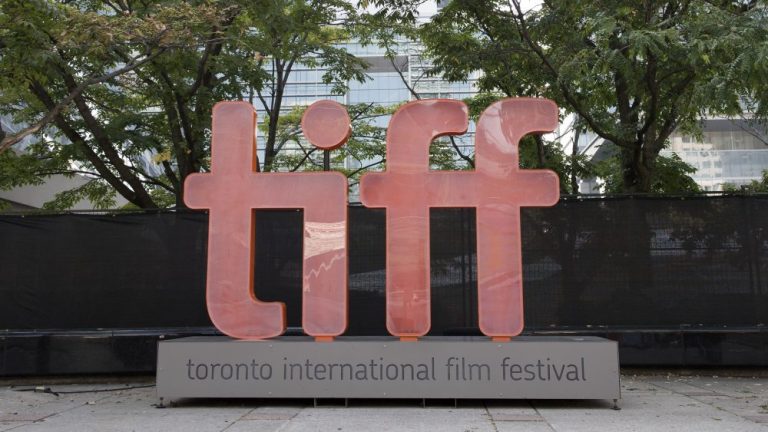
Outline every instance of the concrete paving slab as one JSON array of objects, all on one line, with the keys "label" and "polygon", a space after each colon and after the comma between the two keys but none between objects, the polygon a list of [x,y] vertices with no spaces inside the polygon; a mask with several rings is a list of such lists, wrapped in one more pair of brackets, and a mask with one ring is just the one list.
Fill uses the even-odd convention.
[{"label": "concrete paving slab", "polygon": [[509,421],[518,422],[525,421],[523,422],[540,421],[545,421],[540,415],[536,414],[498,414],[496,415],[491,415],[492,419],[497,422],[502,421]]},{"label": "concrete paving slab", "polygon": [[87,393],[54,395],[42,393],[17,392],[0,387],[0,412],[16,416],[20,421],[0,421],[0,432],[105,431],[219,432],[264,431],[349,431],[368,430],[399,431],[518,432],[623,431],[728,432],[768,432],[768,378],[738,379],[714,377],[637,376],[623,377],[622,411],[611,410],[612,401],[494,401],[460,400],[456,409],[453,400],[428,400],[426,409],[421,407],[422,400],[350,400],[348,409],[343,406],[343,400],[320,400],[321,405],[315,409],[312,400],[221,399],[181,400],[171,408],[159,409],[152,406],[158,402],[154,388],[116,389],[114,385],[53,385],[53,391],[100,391]]},{"label": "concrete paving slab", "polygon": [[749,420],[758,423],[763,423],[768,424],[768,414],[764,415],[746,416],[744,417],[748,419]]},{"label": "concrete paving slab", "polygon": [[494,422],[517,421],[531,422],[534,421],[545,421],[531,405],[529,401],[488,401],[486,404],[486,409],[491,418]]},{"label": "concrete paving slab", "polygon": [[296,416],[305,407],[301,406],[268,406],[264,407],[259,407],[254,409],[245,415],[241,420],[254,420],[277,421],[284,421],[289,420]]},{"label": "concrete paving slab", "polygon": [[24,421],[0,421],[0,432],[5,432],[31,423],[32,422]]},{"label": "concrete paving slab", "polygon": [[189,432],[191,427],[197,432],[219,432],[232,424],[251,411],[253,407],[235,406],[230,402],[215,401],[206,405],[192,404],[174,408],[158,409],[152,405],[157,401],[153,389],[136,389],[119,391],[75,408],[61,412],[37,422],[26,425],[18,429],[27,432],[91,432],[113,432],[144,431]]},{"label": "concrete paving slab", "polygon": [[722,432],[729,431],[738,432],[767,431],[763,426],[726,411],[720,410],[697,400],[678,394],[672,395],[655,395],[651,396],[641,395],[624,398],[621,403],[621,411],[600,408],[598,404],[580,406],[571,402],[535,401],[534,405],[545,420],[558,432],[642,431],[654,432],[662,430],[701,432]]},{"label": "concrete paving slab", "polygon": [[70,394],[58,396],[48,393],[42,393],[30,391],[24,391],[28,388],[15,388],[5,387],[0,392],[0,421],[23,421],[32,422],[42,420],[50,416],[76,408],[94,400],[97,400],[108,396],[103,394],[94,395],[78,394]]},{"label": "concrete paving slab", "polygon": [[740,397],[752,395],[760,397],[768,398],[768,387],[764,379],[762,382],[748,378],[736,377],[695,377],[688,380],[688,383],[703,390],[710,390],[720,394],[732,397]]},{"label": "concrete paving slab", "polygon": [[744,417],[751,416],[768,415],[768,410],[762,408],[762,404],[768,404],[768,400],[754,396],[736,398],[725,396],[702,396],[700,397],[695,397],[695,399],[719,409]]},{"label": "concrete paving slab", "polygon": [[647,383],[669,391],[687,396],[715,396],[719,394],[714,387],[704,388],[693,385],[685,378],[676,378],[672,379],[659,380],[657,379],[648,381]]},{"label": "concrete paving slab", "polygon": [[283,431],[288,423],[288,420],[243,420],[235,423],[231,426],[225,429],[226,432],[272,432]]},{"label": "concrete paving slab", "polygon": [[623,399],[629,395],[635,395],[672,394],[671,390],[654,385],[653,383],[642,377],[632,376],[622,377],[621,382],[621,391]]},{"label": "concrete paving slab", "polygon": [[500,432],[553,432],[554,430],[545,422],[534,423],[526,422],[499,422],[495,424],[495,431]]},{"label": "concrete paving slab", "polygon": [[456,409],[407,407],[359,408],[352,408],[308,408],[303,410],[286,425],[281,431],[289,432],[330,431],[351,431],[355,432],[365,430],[415,432],[429,431],[464,432],[493,432],[494,428],[484,408],[460,408]]}]

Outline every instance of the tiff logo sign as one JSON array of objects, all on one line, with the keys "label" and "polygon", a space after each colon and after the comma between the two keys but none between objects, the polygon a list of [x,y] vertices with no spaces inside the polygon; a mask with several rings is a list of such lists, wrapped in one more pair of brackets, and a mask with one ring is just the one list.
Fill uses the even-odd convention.
[{"label": "tiff logo sign", "polygon": [[[476,125],[475,171],[431,171],[429,167],[429,144],[438,136],[464,134],[468,126],[468,109],[462,101],[438,99],[413,101],[398,109],[390,120],[386,141],[386,171],[364,174],[360,183],[361,200],[366,207],[386,208],[386,293],[387,329],[403,340],[416,340],[430,330],[430,293],[429,208],[474,207],[477,213],[477,256],[479,327],[483,333],[497,340],[507,340],[523,331],[523,311],[520,206],[553,206],[559,199],[558,175],[549,170],[519,170],[518,141],[526,134],[554,131],[558,121],[558,106],[546,99],[514,98],[498,101],[483,112]],[[246,102],[221,102],[213,109],[213,127],[211,173],[189,175],[185,184],[185,202],[190,208],[210,209],[207,285],[207,306],[212,321],[222,332],[235,338],[252,339],[271,338],[283,333],[286,326],[285,304],[277,302],[260,302],[253,292],[254,266],[254,209],[300,208],[304,210],[302,323],[305,332],[324,342],[343,333],[347,325],[347,184],[345,176],[337,172],[259,173],[255,145],[256,120],[254,108]],[[334,149],[344,144],[351,134],[350,119],[344,107],[332,101],[318,101],[307,109],[301,122],[305,138],[320,149]]]}]

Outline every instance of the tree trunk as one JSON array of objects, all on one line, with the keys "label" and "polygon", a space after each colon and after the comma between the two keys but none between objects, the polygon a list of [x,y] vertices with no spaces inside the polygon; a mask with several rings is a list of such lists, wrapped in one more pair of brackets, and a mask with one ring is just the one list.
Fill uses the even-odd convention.
[{"label": "tree trunk", "polygon": [[574,122],[574,136],[572,145],[571,158],[570,180],[571,190],[571,194],[575,195],[579,193],[579,188],[577,175],[576,170],[579,147],[578,142],[580,138],[581,128],[582,128],[581,123],[580,117],[577,116]]},{"label": "tree trunk", "polygon": [[533,135],[536,144],[537,150],[537,156],[538,168],[544,168],[546,160],[545,153],[544,143],[543,139],[541,135],[535,134],[537,135]]},{"label": "tree trunk", "polygon": [[284,63],[277,61],[274,65],[276,73],[274,90],[272,96],[271,108],[269,111],[269,126],[265,148],[265,154],[263,168],[264,173],[272,171],[272,167],[276,154],[275,150],[276,138],[280,113],[285,86],[287,82],[289,72],[285,73]]},{"label": "tree trunk", "polygon": [[265,154],[263,168],[264,173],[272,171],[272,167],[276,154],[275,149],[277,132],[284,87],[284,80],[280,79],[278,82],[278,86],[274,96],[274,100],[269,118],[269,126],[265,148]]},{"label": "tree trunk", "polygon": [[183,209],[187,208],[187,207],[184,202],[184,192],[185,194],[184,179],[186,178],[182,178],[180,182],[180,187],[176,188],[175,199],[175,204],[176,208],[180,208]]},{"label": "tree trunk", "polygon": [[272,171],[272,167],[275,155],[275,149],[277,129],[277,123],[278,119],[273,110],[273,115],[269,117],[269,122],[267,138],[265,146],[263,169],[264,172],[268,172]]},{"label": "tree trunk", "polygon": [[623,186],[623,191],[627,193],[650,193],[652,184],[651,179],[652,171],[648,162],[645,158],[641,146],[637,145],[633,150],[623,148],[621,152],[621,163]]}]

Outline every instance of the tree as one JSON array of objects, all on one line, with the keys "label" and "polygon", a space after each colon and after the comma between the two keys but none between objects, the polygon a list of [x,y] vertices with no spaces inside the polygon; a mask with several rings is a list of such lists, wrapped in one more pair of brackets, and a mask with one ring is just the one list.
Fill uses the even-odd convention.
[{"label": "tree", "polygon": [[[429,70],[430,59],[424,56],[419,39],[419,31],[414,19],[415,14],[407,17],[393,15],[390,10],[384,8],[375,12],[361,15],[356,30],[357,41],[365,45],[376,45],[383,50],[393,69],[397,73],[412,99],[423,99],[422,89],[426,87],[433,92],[424,82],[440,74]],[[591,171],[588,163],[582,155],[572,155],[567,158],[561,149],[560,136],[551,141],[539,135],[532,135],[523,139],[520,144],[520,163],[522,168],[548,168],[557,172],[561,179],[561,192],[566,193],[578,193],[578,186],[567,180],[575,175],[588,176]],[[434,168],[452,170],[474,168],[474,157],[473,146],[461,146],[459,138],[449,136],[437,140],[431,145],[430,160]],[[505,96],[499,91],[485,91],[463,100],[469,107],[471,121],[475,122],[487,107]],[[402,56],[405,52],[412,55],[408,62],[402,62]]]},{"label": "tree", "polygon": [[[355,30],[355,37],[363,45],[375,45],[382,49],[392,68],[398,75],[402,84],[408,92],[411,100],[421,100],[423,96],[419,89],[422,81],[428,78],[428,71],[423,67],[426,59],[422,57],[419,46],[417,28],[411,20],[402,20],[394,19],[386,13],[380,12],[360,14]],[[452,136],[448,136],[435,141],[430,148],[430,162],[433,167],[446,170],[451,170],[467,168],[474,168],[474,159],[472,154],[468,154],[460,148],[456,138]],[[418,63],[414,68],[419,70],[418,75],[411,74],[411,61]],[[401,60],[403,55],[409,56],[406,61]]]},{"label": "tree", "polygon": [[285,86],[294,64],[323,65],[327,71],[324,80],[341,90],[349,79],[363,79],[364,64],[333,44],[345,36],[334,25],[351,18],[355,10],[344,0],[306,0],[256,1],[234,0],[205,1],[79,0],[55,2],[51,0],[7,0],[0,5],[0,114],[10,115],[17,124],[30,124],[36,141],[22,152],[0,152],[0,188],[39,181],[52,174],[82,174],[92,180],[83,187],[60,195],[50,206],[63,208],[82,197],[89,197],[102,207],[111,207],[115,191],[137,207],[149,208],[183,204],[183,183],[188,174],[208,170],[211,108],[216,101],[240,99],[263,102],[269,114],[264,165],[268,171],[279,149],[275,144]]},{"label": "tree", "polygon": [[768,170],[763,170],[762,175],[760,180],[753,180],[746,184],[742,185],[738,185],[731,183],[727,183],[723,184],[723,190],[726,192],[736,192],[759,193],[764,193],[768,192]]},{"label": "tree", "polygon": [[278,142],[277,136],[285,90],[295,66],[299,64],[310,67],[320,67],[324,69],[323,81],[333,84],[333,93],[342,94],[347,90],[347,83],[351,80],[363,81],[365,77],[364,70],[368,64],[348,53],[339,43],[349,39],[351,33],[341,25],[354,26],[355,10],[350,3],[343,0],[288,1],[284,0],[274,6],[272,1],[260,1],[249,8],[250,26],[244,41],[251,51],[246,53],[255,58],[255,70],[259,72],[258,80],[248,85],[249,101],[254,102],[254,93],[267,115],[267,127],[263,171],[273,171],[274,159],[281,150],[284,141]]},{"label": "tree", "polygon": [[[294,172],[299,170],[306,171],[333,170],[341,172],[349,178],[351,187],[356,185],[362,174],[384,163],[386,128],[380,125],[381,121],[392,114],[394,107],[377,105],[373,103],[350,104],[346,107],[350,116],[352,133],[345,145],[333,151],[321,150],[317,147],[307,146],[303,140],[300,124],[302,116],[307,107],[303,106],[296,107],[290,112],[281,116],[277,129],[277,148],[287,148],[289,143],[298,151],[281,151],[273,161],[272,170]],[[357,168],[345,168],[346,160],[353,160]]]},{"label": "tree", "polygon": [[[580,122],[572,122],[569,127],[565,127],[558,136],[549,139],[542,135],[527,135],[519,142],[519,155],[520,167],[524,169],[549,169],[557,173],[560,181],[560,193],[566,195],[579,193],[578,183],[573,179],[591,177],[595,174],[593,164],[583,155],[576,153],[568,155],[563,151],[563,136],[572,134],[571,139],[575,148],[578,139],[580,126]],[[471,120],[477,121],[481,113],[490,105],[505,96],[499,94],[489,93],[479,93],[473,97],[465,100],[469,108]]]},{"label": "tree", "polygon": [[[93,180],[74,194],[91,195],[113,188],[137,205],[149,207],[155,204],[145,183],[151,180],[140,173],[142,166],[136,162],[143,149],[136,145],[131,153],[123,152],[122,143],[116,140],[113,114],[119,117],[130,107],[130,96],[115,91],[118,80],[139,67],[148,65],[166,52],[198,43],[188,30],[213,18],[211,9],[181,5],[177,8],[159,5],[153,9],[153,14],[145,16],[129,11],[107,10],[107,3],[83,2],[77,6],[48,1],[27,2],[13,0],[3,3],[0,9],[1,32],[0,41],[0,111],[9,115],[18,123],[31,125],[20,133],[3,139],[3,150],[28,133],[36,133],[39,140],[22,155],[6,152],[1,155],[0,185],[40,182],[43,176],[55,174],[87,173]],[[106,196],[96,202],[107,206],[112,200]],[[64,201],[71,201],[72,197],[62,196]]]},{"label": "tree", "polygon": [[[579,0],[565,2],[545,1],[538,7],[524,11],[520,1],[457,0],[444,7],[432,21],[422,26],[420,33],[436,63],[434,71],[454,80],[460,80],[476,69],[484,73],[479,85],[485,90],[500,92],[508,96],[530,95],[553,98],[566,111],[577,114],[587,127],[619,149],[621,190],[625,192],[651,192],[660,151],[666,146],[670,134],[677,128],[695,132],[701,115],[718,113],[735,115],[741,112],[740,97],[764,82],[767,61],[758,54],[768,52],[768,14],[759,1],[653,0],[617,0],[606,2]],[[404,17],[416,1],[380,1],[398,11],[397,16]]]},{"label": "tree", "polygon": [[[2,56],[2,84],[5,95],[14,93],[14,84],[23,88],[34,80],[44,80],[45,76],[39,73],[42,67],[51,66],[51,51],[70,50],[73,57],[85,55],[102,55],[106,44],[119,44],[139,48],[122,64],[107,71],[92,70],[39,120],[17,132],[9,135],[0,126],[0,154],[28,136],[37,132],[49,123],[90,86],[104,82],[129,71],[152,59],[169,47],[168,41],[178,36],[160,21],[143,23],[128,19],[119,21],[109,32],[93,37],[104,20],[97,14],[71,14],[69,10],[54,3],[42,1],[25,2],[9,1],[0,10],[0,52]],[[82,33],[71,32],[72,26],[83,29]]]},{"label": "tree", "polygon": [[[659,194],[689,194],[701,192],[701,187],[689,176],[695,173],[696,169],[682,160],[675,152],[670,155],[658,155],[655,168],[652,173],[650,193]],[[621,159],[617,154],[603,161],[597,163],[594,169],[594,174],[603,180],[603,190],[608,193],[621,193],[623,184],[621,165]]]}]

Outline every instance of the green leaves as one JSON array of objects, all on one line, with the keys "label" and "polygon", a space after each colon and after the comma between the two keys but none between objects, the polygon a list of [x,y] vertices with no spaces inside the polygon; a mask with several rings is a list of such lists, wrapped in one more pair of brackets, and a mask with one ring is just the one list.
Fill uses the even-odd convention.
[{"label": "green leaves", "polygon": [[72,208],[82,200],[87,200],[91,203],[95,209],[110,209],[115,207],[115,190],[107,183],[94,178],[86,181],[83,185],[56,194],[54,199],[44,204],[43,208],[47,210],[64,210]]},{"label": "green leaves", "polygon": [[[684,162],[675,152],[668,156],[664,155],[658,156],[655,161],[656,165],[651,178],[651,189],[647,192],[659,194],[687,194],[701,192],[700,186],[690,177],[697,171],[694,167]],[[622,162],[618,154],[598,163],[594,167],[594,174],[601,178],[604,191],[608,193],[620,193],[626,190],[621,168]]]},{"label": "green leaves", "polygon": [[768,192],[768,170],[764,170],[762,173],[762,178],[759,180],[753,180],[748,183],[744,185],[726,184],[723,185],[723,190],[730,192],[739,192],[760,193],[764,193]]},{"label": "green leaves", "polygon": [[348,29],[340,25],[355,18],[355,8],[345,0],[219,0],[205,1],[159,0],[150,2],[87,0],[61,2],[52,0],[7,0],[0,3],[0,114],[9,114],[16,125],[39,125],[31,132],[34,144],[18,154],[0,151],[0,188],[43,181],[50,174],[80,174],[86,183],[59,196],[49,205],[61,209],[85,197],[100,206],[109,205],[115,190],[136,207],[163,207],[181,204],[185,176],[210,168],[211,107],[219,100],[267,100],[267,109],[275,120],[264,133],[270,147],[269,158],[275,157],[278,131],[282,140],[292,139],[279,120],[284,89],[293,69],[300,64],[321,66],[327,71],[323,78],[338,93],[345,91],[348,81],[365,79],[363,63],[336,44],[348,37]]},{"label": "green leaves", "polygon": [[621,186],[628,192],[649,192],[654,188],[653,171],[666,163],[654,163],[674,128],[695,129],[700,115],[738,114],[740,97],[747,96],[755,102],[756,115],[765,115],[768,86],[765,76],[768,48],[768,25],[765,6],[755,2],[736,7],[729,2],[720,4],[702,0],[685,1],[675,0],[638,2],[633,0],[546,2],[527,11],[519,0],[509,1],[453,1],[430,22],[423,25],[419,32],[434,60],[434,73],[441,73],[453,80],[462,80],[475,71],[483,71],[480,85],[483,90],[513,96],[535,96],[552,98],[567,112],[578,114],[593,132],[622,149],[622,170],[628,173]]},{"label": "green leaves", "polygon": [[[331,168],[348,176],[350,187],[356,185],[362,175],[370,170],[381,170],[384,166],[386,128],[382,125],[398,106],[384,106],[362,103],[346,106],[352,122],[352,134],[348,142],[343,146],[330,152]],[[300,126],[301,117],[306,107],[296,107],[290,113],[281,115],[278,128],[277,142],[280,149],[273,166],[274,171],[316,171],[323,170],[323,152],[307,143],[303,137]]]}]

